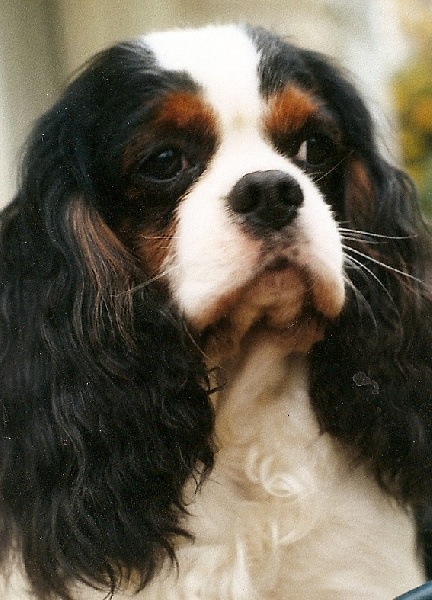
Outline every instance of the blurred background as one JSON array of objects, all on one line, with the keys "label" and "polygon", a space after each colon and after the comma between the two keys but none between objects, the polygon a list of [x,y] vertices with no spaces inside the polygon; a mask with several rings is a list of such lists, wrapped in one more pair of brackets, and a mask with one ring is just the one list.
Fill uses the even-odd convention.
[{"label": "blurred background", "polygon": [[425,213],[432,217],[432,0],[264,0],[107,0],[0,0],[0,206],[9,201],[15,192],[20,151],[34,120],[53,103],[76,69],[95,52],[117,41],[139,36],[151,30],[197,25],[213,22],[237,21],[263,25],[291,38],[295,42],[330,54],[351,71],[376,120],[382,146],[393,161],[404,166],[417,181]]}]

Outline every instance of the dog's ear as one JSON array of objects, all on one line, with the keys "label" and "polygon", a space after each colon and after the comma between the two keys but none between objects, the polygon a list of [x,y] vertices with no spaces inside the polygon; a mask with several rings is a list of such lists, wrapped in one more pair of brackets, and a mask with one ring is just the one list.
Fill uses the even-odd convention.
[{"label": "dog's ear", "polygon": [[147,582],[164,556],[174,557],[173,538],[185,534],[180,523],[185,508],[181,490],[190,476],[198,482],[213,463],[211,439],[213,416],[206,392],[206,374],[183,326],[106,223],[97,208],[106,202],[93,178],[92,153],[98,150],[93,136],[91,149],[85,123],[95,97],[89,93],[88,74],[84,74],[35,128],[24,163],[23,180],[19,194],[2,215],[0,239],[0,545],[4,562],[14,549],[20,549],[32,588],[39,598],[49,598],[53,592],[66,600],[70,581],[78,580],[113,590],[132,573],[139,588]]},{"label": "dog's ear", "polygon": [[[429,502],[432,479],[432,414],[430,406],[432,383],[432,310],[431,293],[426,280],[431,264],[431,234],[420,214],[414,186],[405,174],[387,163],[377,150],[372,125],[360,98],[350,88],[350,100],[343,108],[339,102],[340,121],[350,128],[346,136],[349,151],[341,178],[340,188],[344,199],[339,216],[344,247],[347,288],[347,301],[341,316],[328,330],[326,339],[312,351],[312,397],[323,428],[354,448],[358,458],[366,462],[382,485],[400,500],[416,503]],[[332,90],[339,99],[343,93]]]}]

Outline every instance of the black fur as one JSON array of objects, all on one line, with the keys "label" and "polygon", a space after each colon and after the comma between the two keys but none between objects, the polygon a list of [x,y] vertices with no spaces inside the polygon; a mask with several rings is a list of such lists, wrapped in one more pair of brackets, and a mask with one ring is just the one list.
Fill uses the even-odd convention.
[{"label": "black fur", "polygon": [[[151,118],[154,97],[170,89],[195,89],[185,74],[160,73],[145,46],[124,43],[98,56],[37,125],[28,146],[19,195],[3,213],[0,240],[0,546],[4,562],[16,540],[32,586],[40,598],[71,598],[68,586],[77,579],[115,591],[132,572],[138,576],[137,585],[143,587],[167,555],[174,559],[173,538],[187,533],[182,528],[184,482],[193,475],[199,484],[212,465],[212,411],[206,394],[206,371],[178,316],[163,293],[147,280],[139,263],[113,232],[127,209],[122,161],[123,150],[138,126]],[[353,459],[365,461],[383,487],[403,503],[417,510],[422,531],[428,532],[432,478],[432,299],[423,282],[431,259],[430,235],[420,216],[412,183],[379,155],[369,114],[352,85],[325,59],[316,53],[299,50],[260,30],[248,30],[263,53],[261,68],[263,94],[268,94],[293,80],[325,103],[343,133],[344,158],[318,180],[343,227],[373,234],[347,234],[348,299],[346,308],[311,354],[312,400],[322,427],[353,449]]]}]

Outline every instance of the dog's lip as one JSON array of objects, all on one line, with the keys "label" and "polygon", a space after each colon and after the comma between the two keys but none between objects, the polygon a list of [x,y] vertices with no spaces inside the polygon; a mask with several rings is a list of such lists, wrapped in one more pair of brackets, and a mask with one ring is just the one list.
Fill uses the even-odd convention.
[{"label": "dog's lip", "polygon": [[332,320],[336,318],[340,313],[343,307],[345,300],[345,283],[343,277],[336,277],[334,272],[331,277],[327,269],[327,275],[323,276],[323,269],[312,262],[310,257],[306,260],[302,259],[301,254],[296,246],[290,246],[276,253],[270,253],[263,265],[258,271],[256,275],[257,279],[260,275],[274,273],[276,276],[292,269],[301,274],[306,283],[311,303],[314,307],[316,312],[326,318]]},{"label": "dog's lip", "polygon": [[264,329],[285,330],[302,311],[302,305],[309,302],[309,297],[307,278],[288,257],[279,254],[264,262],[246,284],[233,291],[220,299],[205,316],[202,327],[196,328],[201,332],[226,321],[242,323],[248,322],[248,327],[256,326]]},{"label": "dog's lip", "polygon": [[[189,320],[197,333],[201,334],[208,328],[213,328],[218,322],[223,321],[230,316],[235,309],[237,302],[241,301],[248,289],[254,289],[255,285],[268,290],[270,296],[281,295],[283,308],[283,299],[285,291],[289,294],[293,287],[292,277],[300,278],[304,304],[304,308],[325,319],[333,320],[339,315],[344,303],[344,288],[335,273],[324,269],[324,275],[319,264],[311,263],[311,257],[303,254],[297,245],[291,245],[278,248],[269,248],[261,252],[261,260],[258,260],[254,271],[246,283],[232,289],[209,306],[196,317]],[[250,297],[253,305],[256,297],[253,291]],[[269,323],[264,319],[264,327],[269,327]],[[275,329],[286,329],[277,325]],[[288,319],[286,327],[291,327]],[[301,314],[302,310],[298,309],[297,314]],[[263,304],[264,310],[267,304]]]},{"label": "dog's lip", "polygon": [[263,342],[269,343],[283,352],[307,352],[317,341],[322,339],[327,322],[327,317],[316,309],[314,293],[307,274],[288,258],[283,256],[278,256],[266,262],[246,287],[239,290],[230,298],[225,299],[225,309],[213,313],[213,317],[199,332],[199,342],[212,361],[219,361],[242,352],[252,345]]}]

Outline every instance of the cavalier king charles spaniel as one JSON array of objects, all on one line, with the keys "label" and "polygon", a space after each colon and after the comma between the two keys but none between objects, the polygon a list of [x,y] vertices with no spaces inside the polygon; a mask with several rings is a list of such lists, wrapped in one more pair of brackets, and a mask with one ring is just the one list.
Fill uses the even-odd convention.
[{"label": "cavalier king charles spaniel", "polygon": [[0,539],[3,595],[5,599],[78,600],[133,597],[158,600],[388,600],[426,582],[432,534],[432,302],[425,280],[430,269],[431,237],[420,216],[411,180],[385,160],[378,149],[369,112],[348,78],[321,54],[298,48],[263,29],[244,26],[211,27],[158,33],[116,45],[95,57],[35,127],[24,160],[20,191],[1,216]]}]

